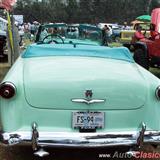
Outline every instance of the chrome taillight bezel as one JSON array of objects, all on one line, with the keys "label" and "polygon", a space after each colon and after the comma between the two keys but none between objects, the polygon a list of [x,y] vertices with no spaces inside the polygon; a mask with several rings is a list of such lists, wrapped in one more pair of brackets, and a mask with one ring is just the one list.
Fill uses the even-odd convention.
[{"label": "chrome taillight bezel", "polygon": [[160,90],[160,86],[158,86],[155,93],[158,100],[160,100],[160,95],[159,94]]},{"label": "chrome taillight bezel", "polygon": [[[9,97],[5,96],[7,97],[1,95],[0,93],[0,97],[5,98],[3,99],[8,99],[13,98],[16,94],[16,89],[15,85],[11,82],[4,82],[0,84],[0,90],[3,88],[1,87],[6,87],[4,86],[8,87],[7,86],[12,88],[14,93],[13,92],[13,96]],[[0,91],[0,92],[1,92],[1,91]]]}]

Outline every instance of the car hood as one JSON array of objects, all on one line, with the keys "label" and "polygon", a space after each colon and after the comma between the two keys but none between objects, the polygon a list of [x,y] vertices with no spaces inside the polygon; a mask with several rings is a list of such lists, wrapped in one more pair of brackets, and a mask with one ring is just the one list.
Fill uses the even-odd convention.
[{"label": "car hood", "polygon": [[[108,110],[137,109],[143,106],[146,100],[147,89],[146,84],[143,78],[139,72],[137,67],[135,63],[130,63],[130,62],[112,59],[92,57],[58,56],[52,56],[54,57],[28,58],[24,59],[24,70],[23,74],[24,78],[24,88],[26,100],[30,105],[30,106],[42,109],[65,109],[78,110],[95,109]],[[79,103],[70,101],[73,99],[81,99],[85,98],[85,90],[92,90],[93,94],[92,99],[105,99],[105,102],[100,103],[96,103],[88,105],[84,103]]]}]

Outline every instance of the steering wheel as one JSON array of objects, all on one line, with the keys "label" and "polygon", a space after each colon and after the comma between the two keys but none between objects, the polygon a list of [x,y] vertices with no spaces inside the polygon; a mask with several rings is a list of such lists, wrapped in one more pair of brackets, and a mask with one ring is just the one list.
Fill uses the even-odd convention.
[{"label": "steering wheel", "polygon": [[49,44],[54,42],[56,44],[60,43],[59,42],[53,38],[59,38],[62,42],[64,45],[64,40],[63,39],[60,35],[54,34],[51,34],[47,35],[47,36],[43,38],[43,44],[44,42],[44,41],[50,37],[51,37],[51,41],[50,39],[47,43]]}]

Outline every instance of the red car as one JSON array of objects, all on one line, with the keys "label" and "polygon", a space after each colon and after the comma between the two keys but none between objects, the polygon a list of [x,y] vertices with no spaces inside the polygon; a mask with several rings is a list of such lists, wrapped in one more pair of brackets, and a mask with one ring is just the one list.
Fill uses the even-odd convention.
[{"label": "red car", "polygon": [[127,47],[133,51],[134,51],[134,59],[138,64],[147,69],[149,69],[150,65],[152,67],[160,67],[160,8],[157,8],[152,11],[151,21],[150,32],[150,38],[148,38],[142,39],[137,42],[133,44],[128,45],[124,45]]}]

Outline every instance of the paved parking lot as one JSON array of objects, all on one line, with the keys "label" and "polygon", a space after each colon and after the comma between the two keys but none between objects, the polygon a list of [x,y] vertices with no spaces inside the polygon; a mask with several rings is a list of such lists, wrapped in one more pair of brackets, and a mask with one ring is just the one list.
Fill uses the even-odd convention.
[{"label": "paved parking lot", "polygon": [[[60,149],[62,150],[54,149],[47,149],[49,150],[46,150],[50,152],[50,156],[42,158],[35,157],[33,154],[31,147],[23,147],[25,148],[20,147],[12,148],[8,148],[0,147],[0,160],[41,160],[39,159],[48,160],[100,160],[111,159],[113,158],[103,158],[99,155],[111,155],[111,157],[114,155],[115,155],[115,160],[117,155],[122,156],[123,156],[124,152],[125,149],[121,147],[117,148],[90,149],[78,149],[80,150],[72,149]],[[147,153],[153,152],[160,153],[160,150],[158,149],[152,149],[154,148],[150,146],[146,146],[141,150],[144,152],[149,152]],[[123,159],[127,160],[135,159],[133,158],[123,158]],[[145,160],[150,160],[146,158]],[[155,160],[159,160],[160,158],[159,158]],[[122,157],[121,158],[122,160]]]}]

